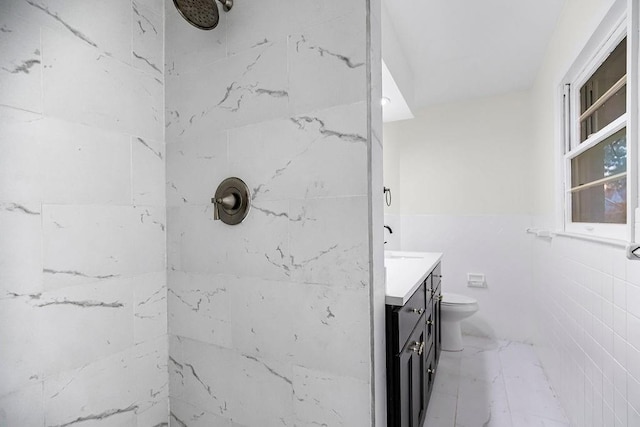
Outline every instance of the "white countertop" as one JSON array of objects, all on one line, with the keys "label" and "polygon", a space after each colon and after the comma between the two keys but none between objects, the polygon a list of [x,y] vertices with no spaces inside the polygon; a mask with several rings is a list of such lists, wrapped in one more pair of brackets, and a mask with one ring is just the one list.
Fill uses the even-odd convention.
[{"label": "white countertop", "polygon": [[442,258],[442,253],[413,252],[395,251],[385,251],[386,285],[386,295],[385,302],[389,305],[400,306],[404,305],[432,270]]}]

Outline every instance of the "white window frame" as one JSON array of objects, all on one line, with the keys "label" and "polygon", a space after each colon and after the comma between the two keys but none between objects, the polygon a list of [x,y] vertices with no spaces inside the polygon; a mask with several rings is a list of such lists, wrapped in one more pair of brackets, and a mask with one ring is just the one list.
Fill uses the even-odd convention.
[{"label": "white window frame", "polygon": [[[624,4],[625,13],[617,12],[617,19],[613,20],[609,17],[596,30],[593,37],[562,80],[559,92],[561,100],[561,129],[559,136],[561,143],[561,170],[562,182],[560,187],[563,231],[567,233],[630,242],[635,240],[635,212],[637,205],[637,154],[638,68],[637,64],[638,28],[638,0],[626,0]],[[571,159],[591,148],[626,126],[627,158],[627,217],[626,224],[585,223],[572,221],[571,172]],[[626,113],[584,141],[580,144],[580,89],[625,37],[627,37],[627,100]]]}]

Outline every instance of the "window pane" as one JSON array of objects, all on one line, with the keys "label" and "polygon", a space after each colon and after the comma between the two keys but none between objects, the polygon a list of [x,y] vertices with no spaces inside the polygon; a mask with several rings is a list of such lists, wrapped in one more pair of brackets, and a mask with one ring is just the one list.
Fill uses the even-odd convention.
[{"label": "window pane", "polygon": [[584,142],[590,135],[597,132],[605,127],[626,112],[626,84],[623,87],[585,119],[580,123],[581,131],[580,142]]},{"label": "window pane", "polygon": [[[582,114],[590,107],[617,82],[626,74],[626,37],[613,51],[580,90],[580,114]],[[596,132],[601,129],[621,115],[626,111],[626,85],[624,89],[619,91],[593,114],[581,122],[581,142],[587,139],[589,135]]]},{"label": "window pane", "polygon": [[571,175],[572,173],[571,187],[573,188],[604,178],[625,172],[627,166],[626,157],[626,128],[623,128],[596,145],[577,156],[571,160]]},{"label": "window pane", "polygon": [[572,221],[577,222],[600,223],[609,223],[626,224],[626,177],[601,185],[572,193]]}]

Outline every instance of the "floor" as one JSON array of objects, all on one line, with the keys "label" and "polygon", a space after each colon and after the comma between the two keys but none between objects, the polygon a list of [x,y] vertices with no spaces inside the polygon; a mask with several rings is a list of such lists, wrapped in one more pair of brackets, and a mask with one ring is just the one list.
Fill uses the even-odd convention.
[{"label": "floor", "polygon": [[442,352],[424,427],[570,427],[569,422],[542,369],[532,346],[520,343],[469,336],[463,336],[465,348],[462,352]]}]

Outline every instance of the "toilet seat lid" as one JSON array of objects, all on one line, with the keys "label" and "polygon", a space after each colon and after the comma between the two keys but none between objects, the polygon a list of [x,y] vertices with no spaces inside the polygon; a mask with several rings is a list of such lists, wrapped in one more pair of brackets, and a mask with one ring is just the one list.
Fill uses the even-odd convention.
[{"label": "toilet seat lid", "polygon": [[473,304],[477,303],[477,299],[463,295],[453,293],[449,293],[443,292],[442,295],[443,299],[442,300],[442,304],[460,304],[458,305],[467,304]]}]

